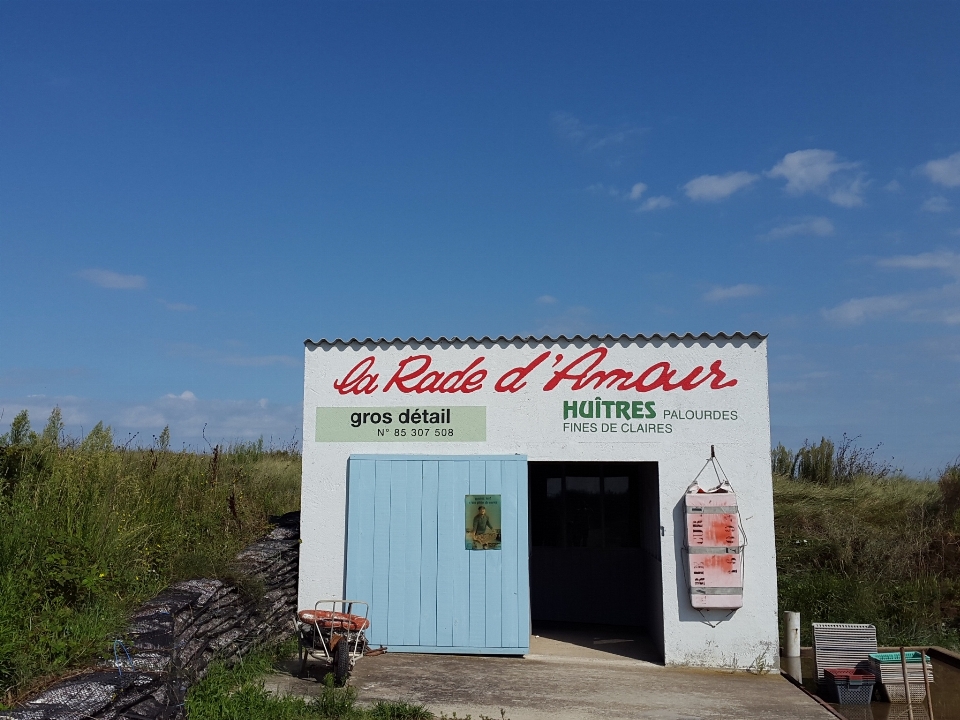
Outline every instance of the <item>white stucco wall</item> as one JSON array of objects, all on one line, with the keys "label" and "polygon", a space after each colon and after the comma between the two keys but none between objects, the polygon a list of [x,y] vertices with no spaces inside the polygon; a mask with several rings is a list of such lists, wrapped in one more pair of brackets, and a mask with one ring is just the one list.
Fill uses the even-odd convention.
[{"label": "white stucco wall", "polygon": [[[307,342],[305,356],[303,485],[299,606],[311,606],[318,598],[342,596],[344,587],[346,468],[350,454],[526,454],[530,461],[656,461],[659,465],[665,662],[718,667],[749,666],[760,659],[768,666],[776,665],[778,653],[777,605],[766,344],[762,335],[730,337],[620,338],[380,342]],[[735,490],[748,543],[744,556],[744,607],[735,611],[695,611],[690,605],[682,564],[684,491],[708,459],[711,445]],[[486,408],[486,440],[482,442],[317,442],[317,408],[482,406]],[[630,421],[633,429],[639,421],[654,432],[627,432],[623,418],[599,419],[597,432],[575,432],[563,425],[564,401],[597,399],[652,402],[657,417]],[[702,379],[718,359],[725,377],[707,380],[695,388],[617,389],[658,363],[669,363],[675,385],[698,367],[704,368],[694,379]],[[469,367],[476,359],[473,392],[429,392],[429,378],[418,393],[413,388],[432,371],[447,373]],[[611,381],[614,387],[574,389],[575,379],[562,380],[551,390],[544,389],[559,371],[575,377],[599,358],[588,375],[617,368],[632,373],[631,379]],[[545,357],[525,378],[525,386],[514,392],[497,392],[496,382],[512,369],[526,366],[540,356]],[[426,354],[432,361],[419,375],[386,389],[403,359]],[[684,419],[686,412],[714,412],[717,419]],[[570,367],[571,362],[598,347],[605,348],[579,364]],[[645,376],[647,386],[661,377],[662,365]],[[403,372],[411,374],[426,361],[410,361]],[[364,360],[367,378],[353,369]],[[617,432],[603,431],[603,423],[617,425]]]}]

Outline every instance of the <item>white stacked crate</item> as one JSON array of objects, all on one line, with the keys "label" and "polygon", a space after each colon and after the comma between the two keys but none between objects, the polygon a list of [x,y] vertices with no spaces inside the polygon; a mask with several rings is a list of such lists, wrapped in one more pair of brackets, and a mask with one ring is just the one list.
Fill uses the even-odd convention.
[{"label": "white stacked crate", "polygon": [[867,669],[870,653],[877,653],[876,627],[868,624],[813,623],[814,645],[814,653],[818,685],[825,683],[824,670],[828,668],[856,668],[866,672],[871,672]]}]

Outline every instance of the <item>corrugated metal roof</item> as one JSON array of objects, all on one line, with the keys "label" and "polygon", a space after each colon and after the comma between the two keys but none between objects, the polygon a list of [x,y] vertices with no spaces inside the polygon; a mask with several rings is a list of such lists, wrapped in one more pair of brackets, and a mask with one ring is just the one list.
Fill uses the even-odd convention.
[{"label": "corrugated metal roof", "polygon": [[516,335],[512,337],[501,336],[494,338],[487,336],[479,338],[469,336],[465,338],[441,336],[435,339],[427,337],[421,339],[413,337],[403,339],[398,337],[391,339],[381,338],[377,339],[367,338],[305,340],[304,344],[309,347],[352,347],[406,345],[459,345],[512,344],[518,343],[527,344],[591,342],[595,341],[608,342],[697,341],[722,341],[757,339],[764,340],[768,335],[755,332],[747,333],[737,332],[729,335],[721,332],[716,334],[704,333],[697,334],[687,333],[681,335],[674,333],[664,335],[657,333],[652,335],[638,334],[572,336],[560,335],[524,336]]}]

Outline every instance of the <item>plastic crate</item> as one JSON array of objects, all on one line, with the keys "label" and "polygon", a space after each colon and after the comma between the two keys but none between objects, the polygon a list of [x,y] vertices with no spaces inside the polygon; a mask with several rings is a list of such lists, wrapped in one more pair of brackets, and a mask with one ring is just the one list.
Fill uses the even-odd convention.
[{"label": "plastic crate", "polygon": [[875,682],[875,675],[860,672],[855,669],[825,669],[824,673],[826,682],[831,689],[832,696],[838,704],[861,705],[869,705],[871,701]]},{"label": "plastic crate", "polygon": [[[902,682],[900,683],[884,683],[882,686],[887,698],[890,703],[907,703],[906,693]],[[909,683],[910,703],[919,703],[925,701],[926,697],[926,689],[923,683],[917,683]]]},{"label": "plastic crate", "polygon": [[[903,704],[889,706],[889,710],[886,716],[887,720],[932,720],[927,708],[926,704],[916,704],[909,706],[909,711],[907,705]],[[872,720],[872,718],[865,718],[865,720]]]},{"label": "plastic crate", "polygon": [[[881,663],[886,664],[894,663],[899,665],[901,662],[901,652],[869,653],[869,657]],[[918,651],[906,651],[904,654],[906,663],[921,663],[921,653]],[[927,664],[930,664],[930,659],[928,655],[925,658]]]}]

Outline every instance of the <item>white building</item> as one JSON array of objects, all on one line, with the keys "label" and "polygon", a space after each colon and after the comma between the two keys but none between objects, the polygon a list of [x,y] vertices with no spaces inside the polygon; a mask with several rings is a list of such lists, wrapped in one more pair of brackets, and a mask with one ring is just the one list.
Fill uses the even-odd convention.
[{"label": "white building", "polygon": [[[395,651],[522,654],[528,651],[531,627],[542,621],[600,622],[641,627],[669,664],[724,666],[777,663],[778,633],[767,366],[765,335],[718,335],[306,341],[300,607],[312,607],[318,599],[347,597],[371,602],[371,643]],[[739,521],[728,521],[726,548],[695,548],[685,516],[685,493],[696,477],[704,490],[717,485],[722,470],[734,489]],[[715,550],[729,572],[721,582],[691,578],[691,565]],[[719,598],[718,609],[701,609]]]}]

